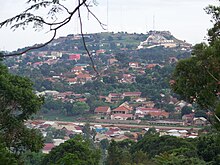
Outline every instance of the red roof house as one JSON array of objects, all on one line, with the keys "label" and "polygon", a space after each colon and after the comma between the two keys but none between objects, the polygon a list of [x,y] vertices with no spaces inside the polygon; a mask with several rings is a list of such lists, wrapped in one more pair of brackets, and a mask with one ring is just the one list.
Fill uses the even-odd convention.
[{"label": "red roof house", "polygon": [[132,112],[132,109],[125,106],[120,106],[115,109],[111,111],[113,112],[111,113],[116,114],[128,114]]},{"label": "red roof house", "polygon": [[43,148],[42,152],[44,153],[48,153],[47,154],[51,151],[51,149],[55,147],[56,146],[52,143],[46,143]]},{"label": "red roof house", "polygon": [[104,115],[109,114],[111,113],[111,110],[109,106],[100,106],[96,108],[95,111],[96,114],[106,114]]},{"label": "red roof house", "polygon": [[69,56],[69,60],[80,60],[80,56],[82,55],[78,54],[72,54],[70,55]]}]

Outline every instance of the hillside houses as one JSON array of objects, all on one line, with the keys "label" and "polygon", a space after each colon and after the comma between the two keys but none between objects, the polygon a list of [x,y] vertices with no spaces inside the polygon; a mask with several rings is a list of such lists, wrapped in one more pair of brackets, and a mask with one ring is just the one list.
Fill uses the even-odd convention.
[{"label": "hillside houses", "polygon": [[[173,95],[168,82],[172,71],[176,63],[182,58],[190,54],[189,51],[182,50],[185,44],[185,49],[188,50],[186,42],[180,42],[174,38],[167,32],[151,32],[147,34],[127,34],[121,33],[115,34],[111,33],[86,35],[87,43],[99,75],[96,74],[90,60],[81,43],[82,36],[78,35],[72,35],[58,39],[47,47],[41,50],[37,50],[18,57],[14,61],[11,59],[8,64],[12,72],[24,75],[31,78],[37,85],[35,85],[37,91],[41,91],[40,94],[45,96],[49,100],[56,101],[63,104],[57,111],[57,116],[78,117],[70,113],[67,114],[66,105],[72,105],[77,102],[84,103],[89,106],[90,111],[86,111],[82,118],[89,116],[89,120],[97,119],[110,120],[110,122],[125,121],[129,122],[134,121],[144,121],[148,120],[151,122],[158,120],[167,120],[176,119],[176,117],[187,125],[202,124],[202,120],[191,118],[190,119],[186,116],[181,119],[181,111],[182,107],[188,104],[172,97]],[[144,50],[137,50],[137,45],[143,40],[148,45],[142,45]],[[52,113],[56,113],[54,109],[48,108],[42,112]],[[173,106],[172,110],[167,109]],[[122,105],[125,101],[128,103]]]}]

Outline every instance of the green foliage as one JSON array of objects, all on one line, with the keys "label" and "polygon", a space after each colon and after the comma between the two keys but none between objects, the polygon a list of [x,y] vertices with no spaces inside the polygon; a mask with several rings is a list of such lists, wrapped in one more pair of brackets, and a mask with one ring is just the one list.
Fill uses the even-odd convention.
[{"label": "green foliage", "polygon": [[172,87],[174,91],[178,94],[184,99],[191,102],[191,103],[195,102],[201,107],[213,111],[219,103],[219,97],[218,97],[220,77],[220,58],[219,54],[220,50],[220,40],[219,36],[220,22],[219,15],[220,11],[220,7],[211,5],[206,8],[206,12],[212,16],[213,27],[209,29],[208,33],[209,37],[209,45],[203,43],[195,45],[192,53],[192,57],[188,59],[180,61],[177,65],[174,74],[174,78],[175,82]]},{"label": "green foliage", "polygon": [[127,148],[121,147],[118,145],[118,143],[113,140],[113,142],[112,140],[108,149],[108,153],[107,160],[106,164],[109,165],[120,165],[124,163],[124,164],[126,163],[130,163],[131,155],[129,153]]},{"label": "green foliage", "polygon": [[198,158],[190,158],[182,156],[183,155],[177,156],[173,154],[163,153],[164,154],[157,155],[154,159],[154,160],[156,164],[157,165],[181,165],[179,164],[184,165],[206,165],[206,163],[202,160],[201,160]]},{"label": "green foliage", "polygon": [[11,153],[8,149],[4,142],[1,140],[0,141],[0,165],[18,165],[18,161],[15,154]]},{"label": "green foliage", "polygon": [[207,164],[218,165],[220,158],[220,151],[219,134],[207,134],[195,139],[188,139],[178,138],[171,136],[159,136],[154,129],[150,129],[138,142],[133,142],[126,140],[119,142],[111,141],[108,150],[107,162],[106,160],[107,165],[124,165],[126,164],[131,165],[136,164],[143,165],[141,164],[162,165],[177,165],[182,164],[186,165],[190,164],[195,165],[203,165]]},{"label": "green foliage", "polygon": [[[196,101],[201,107],[206,108],[215,104],[216,100],[217,99],[216,94],[218,87],[217,83],[215,79],[213,79],[212,75],[218,76],[219,72],[216,70],[211,69],[211,68],[213,64],[209,63],[206,59],[210,56],[212,56],[212,54],[207,54],[206,51],[208,51],[206,47],[203,47],[202,54],[198,54],[194,57],[190,58],[191,59],[182,60],[178,63],[175,70],[174,75],[175,82],[172,87],[174,91],[178,94],[184,99],[191,102],[191,103]],[[211,74],[208,72],[212,72]],[[197,49],[196,46],[195,49]],[[202,56],[207,56],[205,57]]]},{"label": "green foliage", "polygon": [[109,143],[108,139],[104,139],[100,141],[101,148],[104,150],[105,150],[109,147]]},{"label": "green foliage", "polygon": [[37,130],[33,129],[28,129],[23,123],[30,118],[34,114],[39,110],[43,102],[43,99],[36,96],[33,91],[32,83],[29,79],[14,75],[10,74],[5,66],[0,63],[0,102],[1,106],[0,117],[0,135],[5,144],[8,149],[17,155],[19,155],[26,151],[26,150],[37,151],[43,147],[42,136]]},{"label": "green foliage", "polygon": [[147,154],[140,150],[136,151],[133,153],[131,152],[131,148],[135,143],[129,140],[125,140],[118,142],[114,142],[116,141],[112,140],[109,146],[108,150],[108,154],[106,164],[109,165],[131,165],[135,164],[139,165],[149,164],[153,165],[153,163],[150,159]]},{"label": "green foliage", "polygon": [[219,34],[220,24],[220,17],[219,19],[220,8],[219,6],[209,5],[209,6],[205,8],[205,9],[207,13],[207,14],[211,14],[212,16],[213,27],[208,30],[209,40],[211,44],[216,40],[219,39],[220,33]]},{"label": "green foliage", "polygon": [[68,165],[73,165],[71,164],[78,165],[97,165],[99,162],[100,158],[100,154],[99,150],[90,148],[90,143],[86,140],[84,139],[80,136],[74,136],[76,137],[72,138],[64,143],[60,144],[60,145],[52,149],[50,153],[47,155],[46,155],[41,164],[44,165],[52,165],[50,164],[57,165],[63,164]]},{"label": "green foliage", "polygon": [[46,130],[47,134],[45,138],[45,142],[48,143],[54,142],[53,141],[53,139],[64,139],[64,138],[66,134],[66,130],[62,129],[57,129],[52,127],[48,127]]},{"label": "green foliage", "polygon": [[192,113],[192,107],[186,106],[184,106],[181,110],[181,116],[185,116],[184,115]]},{"label": "green foliage", "polygon": [[24,165],[39,165],[43,159],[45,155],[46,154],[44,154],[41,152],[32,152],[28,151],[23,154],[22,155],[21,160],[22,160]]},{"label": "green foliage", "polygon": [[144,137],[133,146],[132,147],[132,151],[134,152],[140,150],[141,150],[146,153],[148,153],[150,157],[153,157],[160,154],[161,153],[168,152],[174,149],[176,149],[187,146],[187,148],[191,149],[191,150],[196,148],[191,144],[184,139],[180,139],[172,136],[160,136],[157,134],[146,133]]},{"label": "green foliage", "polygon": [[220,147],[219,138],[219,134],[212,134],[208,135],[204,135],[199,137],[198,140],[197,145],[198,155],[202,157],[206,162],[213,162],[213,164],[216,164],[215,159],[217,159],[217,158],[220,154]]}]

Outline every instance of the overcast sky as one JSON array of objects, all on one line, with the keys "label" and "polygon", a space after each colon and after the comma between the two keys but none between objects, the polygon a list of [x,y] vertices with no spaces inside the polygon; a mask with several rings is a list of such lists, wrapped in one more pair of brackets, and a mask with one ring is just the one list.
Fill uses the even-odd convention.
[{"label": "overcast sky", "polygon": [[[145,33],[150,30],[164,30],[169,31],[177,38],[193,44],[202,42],[207,33],[207,29],[211,27],[210,19],[211,17],[205,13],[204,8],[210,4],[219,4],[218,0],[108,0],[108,15],[107,12],[107,0],[97,0],[99,4],[92,8],[93,11],[102,22],[108,24],[108,31],[115,31],[113,32],[125,31],[131,33],[137,32],[138,33]],[[46,33],[47,29],[37,32],[34,31],[30,28],[24,31],[20,29],[13,32],[9,27],[0,29],[0,50],[13,50],[38,43],[46,42],[52,34]],[[25,4],[26,0],[7,0],[2,2],[0,8],[0,22],[20,12],[28,6]],[[84,24],[83,28],[85,33],[94,33],[104,31],[95,20],[90,17],[87,19],[86,15],[84,15]],[[58,34],[60,36],[79,33],[79,26],[77,22],[77,18],[74,18],[71,24],[60,30]],[[67,2],[73,0],[66,0]]]}]

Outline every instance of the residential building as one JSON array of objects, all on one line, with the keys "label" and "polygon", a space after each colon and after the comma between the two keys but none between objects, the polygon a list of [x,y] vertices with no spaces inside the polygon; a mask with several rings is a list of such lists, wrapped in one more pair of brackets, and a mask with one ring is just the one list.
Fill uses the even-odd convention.
[{"label": "residential building", "polygon": [[128,107],[124,106],[120,106],[112,110],[112,114],[128,114],[132,112],[132,109]]}]

